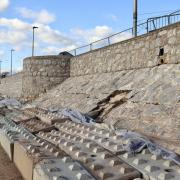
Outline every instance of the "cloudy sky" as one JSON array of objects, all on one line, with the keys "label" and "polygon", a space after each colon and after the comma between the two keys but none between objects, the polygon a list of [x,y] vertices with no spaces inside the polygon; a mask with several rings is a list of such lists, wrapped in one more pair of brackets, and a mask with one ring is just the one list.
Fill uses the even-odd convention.
[{"label": "cloudy sky", "polygon": [[[69,50],[82,45],[86,44],[127,28],[132,27],[132,18],[133,0],[0,0],[0,60],[2,60],[2,69],[8,71],[10,68],[10,49],[15,49],[13,56],[13,67],[16,71],[22,69],[23,57],[31,56],[32,36],[32,26],[36,26],[40,27],[36,30],[35,37],[35,54],[38,55],[57,54],[61,51],[65,50]],[[180,0],[139,0],[139,23],[144,21],[148,17],[169,13],[169,12],[180,8]]]}]

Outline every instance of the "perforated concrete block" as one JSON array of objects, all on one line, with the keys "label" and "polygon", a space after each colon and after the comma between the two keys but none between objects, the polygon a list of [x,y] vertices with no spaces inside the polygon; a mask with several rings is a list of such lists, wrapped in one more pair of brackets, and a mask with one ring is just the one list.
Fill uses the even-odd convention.
[{"label": "perforated concrete block", "polygon": [[21,173],[24,179],[28,180],[32,180],[33,174],[33,169],[36,164],[41,161],[46,159],[50,159],[62,157],[64,156],[64,152],[61,151],[57,148],[47,142],[42,140],[38,138],[33,139],[35,140],[26,140],[20,141],[15,143],[14,148],[14,162]]},{"label": "perforated concrete block", "polygon": [[14,142],[11,140],[10,139],[3,131],[0,135],[0,141],[1,145],[11,161],[13,161],[13,154],[14,146]]},{"label": "perforated concrete block", "polygon": [[124,148],[123,150],[123,145],[125,142],[120,136],[113,133],[108,130],[98,128],[94,126],[89,126],[69,121],[68,120],[63,123],[55,123],[55,126],[62,131],[65,132],[76,135],[78,135],[87,139],[91,140],[95,142],[106,149],[110,151],[114,154],[121,154],[125,153]]},{"label": "perforated concrete block", "polygon": [[74,159],[79,161],[82,162],[85,167],[89,169],[92,174],[99,179],[108,179],[110,180],[125,179],[123,180],[137,178],[141,176],[139,172],[138,171],[127,164],[119,158],[105,149],[104,148],[93,141],[74,134],[72,135],[66,132],[64,132],[60,130],[61,131],[42,132],[38,133],[38,136],[54,144],[64,151]]},{"label": "perforated concrete block", "polygon": [[127,153],[123,155],[120,155],[120,158],[122,158],[122,160],[126,162],[138,170],[142,173],[144,178],[146,179],[155,180],[179,180],[180,178],[180,166],[171,161],[162,159],[162,157],[158,155],[154,155],[149,152],[148,149],[144,149],[141,153],[133,155]]},{"label": "perforated concrete block", "polygon": [[33,176],[33,180],[48,180],[59,179],[78,180],[95,180],[95,178],[79,163],[73,160],[68,156],[63,157],[65,158],[59,159],[51,159],[45,160],[39,163],[35,166]]},{"label": "perforated concrete block", "polygon": [[28,155],[26,150],[20,143],[16,142],[14,145],[14,162],[16,166],[25,180],[32,180],[33,174],[33,169],[34,163],[32,158]]}]

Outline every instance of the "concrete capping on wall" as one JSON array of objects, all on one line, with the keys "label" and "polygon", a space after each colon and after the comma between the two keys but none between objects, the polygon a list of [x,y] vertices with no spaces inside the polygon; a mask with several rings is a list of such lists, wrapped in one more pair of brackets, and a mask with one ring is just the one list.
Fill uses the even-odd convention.
[{"label": "concrete capping on wall", "polygon": [[44,93],[48,90],[57,85],[61,83],[68,78],[69,78],[70,74],[70,60],[71,56],[59,55],[55,56],[38,56],[25,58],[23,62],[23,69],[22,90],[22,97],[27,100],[32,100],[37,97],[42,93]]},{"label": "concrete capping on wall", "polygon": [[[172,25],[153,31],[143,35],[113,44],[99,49],[93,50],[89,52],[71,58],[70,73],[71,76],[81,76],[89,74],[113,72],[124,70],[152,67],[165,63],[179,63],[180,59],[179,60],[180,51],[179,53],[180,45],[180,22]],[[159,56],[160,49],[163,49],[163,55]]]}]

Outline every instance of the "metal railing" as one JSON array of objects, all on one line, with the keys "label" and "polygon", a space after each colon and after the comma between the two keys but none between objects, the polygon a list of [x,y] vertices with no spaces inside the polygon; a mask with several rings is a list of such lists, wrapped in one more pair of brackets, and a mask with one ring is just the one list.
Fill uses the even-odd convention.
[{"label": "metal railing", "polygon": [[180,21],[180,12],[176,13],[171,13],[171,14],[158,17],[149,18],[147,21],[147,32],[154,31],[152,30],[156,30],[158,29],[169,25],[172,24],[176,23]]},{"label": "metal railing", "polygon": [[[113,34],[109,36],[99,40],[93,42],[87,45],[82,46],[74,49],[68,52],[75,56],[97,49],[111,45],[115,43],[120,42],[125,40],[130,39],[133,37],[133,28],[129,28],[129,29],[124,30],[115,34]],[[146,22],[137,25],[137,35],[139,36],[150,32],[175,23],[180,22],[180,10],[177,11],[167,15],[156,17],[149,18]]]}]

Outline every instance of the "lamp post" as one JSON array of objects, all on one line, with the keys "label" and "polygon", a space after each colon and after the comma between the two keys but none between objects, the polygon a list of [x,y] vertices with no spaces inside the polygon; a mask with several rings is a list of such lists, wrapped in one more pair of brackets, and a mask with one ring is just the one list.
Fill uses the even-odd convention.
[{"label": "lamp post", "polygon": [[12,75],[12,64],[13,56],[13,52],[16,50],[12,49],[11,50],[11,77]]},{"label": "lamp post", "polygon": [[138,0],[134,0],[134,6],[133,10],[134,8],[133,13],[133,36],[136,37],[137,35],[137,26],[138,12]]},{"label": "lamp post", "polygon": [[1,76],[1,65],[2,61],[0,59],[0,78]]},{"label": "lamp post", "polygon": [[35,36],[34,38],[35,34],[35,29],[39,28],[35,26],[33,26],[33,35],[32,48],[32,58],[34,55],[34,42]]}]

